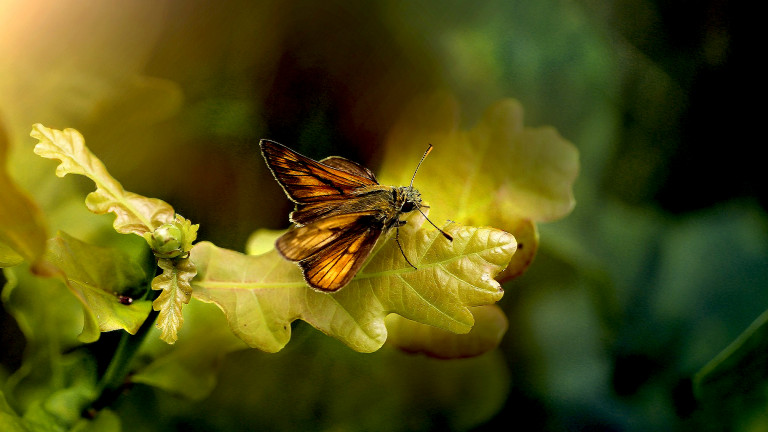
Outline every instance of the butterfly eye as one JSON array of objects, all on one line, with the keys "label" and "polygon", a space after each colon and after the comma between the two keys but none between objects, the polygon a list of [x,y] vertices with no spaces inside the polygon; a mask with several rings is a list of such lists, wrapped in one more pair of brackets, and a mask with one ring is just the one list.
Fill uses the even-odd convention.
[{"label": "butterfly eye", "polygon": [[411,201],[405,201],[402,206],[400,211],[405,213],[413,211],[415,208],[415,204]]}]

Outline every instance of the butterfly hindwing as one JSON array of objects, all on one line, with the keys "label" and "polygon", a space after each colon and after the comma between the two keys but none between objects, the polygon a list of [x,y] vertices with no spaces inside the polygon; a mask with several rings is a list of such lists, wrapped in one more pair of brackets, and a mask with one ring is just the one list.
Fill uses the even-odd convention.
[{"label": "butterfly hindwing", "polygon": [[306,226],[301,226],[289,231],[277,240],[276,245],[279,252],[289,260],[296,261],[302,269],[307,283],[315,288],[326,291],[335,291],[346,285],[354,276],[366,260],[383,230],[382,225],[370,211],[323,218]]},{"label": "butterfly hindwing", "polygon": [[259,143],[268,166],[291,200],[298,203],[307,203],[332,200],[347,199],[357,188],[378,184],[370,171],[350,161],[337,157],[332,158],[329,166],[303,156],[277,143],[267,140],[263,140]]},{"label": "butterfly hindwing", "polygon": [[317,253],[335,241],[340,237],[352,233],[354,224],[358,224],[363,217],[372,215],[370,213],[353,213],[318,219],[312,223],[302,226],[294,227],[281,236],[276,242],[276,248],[286,258],[293,261],[299,261],[307,258]]}]

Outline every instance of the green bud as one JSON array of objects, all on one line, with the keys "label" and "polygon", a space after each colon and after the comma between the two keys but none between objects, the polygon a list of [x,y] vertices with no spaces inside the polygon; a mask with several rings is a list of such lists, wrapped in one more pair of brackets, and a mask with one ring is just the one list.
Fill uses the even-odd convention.
[{"label": "green bud", "polygon": [[143,235],[157,258],[175,258],[184,256],[192,249],[192,245],[197,237],[197,231],[200,225],[192,225],[190,221],[177,214],[174,221],[162,225],[150,233],[146,233]]},{"label": "green bud", "polygon": [[161,258],[175,258],[186,252],[183,250],[184,240],[184,233],[181,228],[177,226],[176,222],[172,222],[159,227],[150,234],[148,241],[155,255]]}]

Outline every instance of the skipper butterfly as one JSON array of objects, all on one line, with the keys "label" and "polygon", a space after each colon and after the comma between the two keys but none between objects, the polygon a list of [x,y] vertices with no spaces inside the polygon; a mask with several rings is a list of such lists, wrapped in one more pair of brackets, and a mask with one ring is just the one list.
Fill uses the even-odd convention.
[{"label": "skipper butterfly", "polygon": [[[409,186],[394,187],[381,185],[369,169],[342,157],[332,156],[317,162],[273,141],[261,140],[260,145],[263,156],[274,177],[288,196],[296,205],[289,218],[296,225],[276,240],[276,248],[283,257],[298,264],[302,270],[305,280],[311,287],[328,292],[338,291],[349,283],[364,263],[381,235],[393,228],[397,229],[395,239],[407,263],[416,268],[407,258],[399,241],[399,227],[407,222],[400,220],[400,215],[416,210],[424,214],[420,209],[424,207],[419,191],[413,187],[414,173]],[[447,240],[452,241],[452,237],[426,218]],[[416,172],[433,147],[429,145],[417,167]]]}]

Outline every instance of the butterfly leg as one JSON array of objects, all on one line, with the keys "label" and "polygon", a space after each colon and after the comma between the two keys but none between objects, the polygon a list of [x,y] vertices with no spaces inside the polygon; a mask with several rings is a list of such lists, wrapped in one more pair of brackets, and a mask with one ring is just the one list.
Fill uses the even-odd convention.
[{"label": "butterfly leg", "polygon": [[416,270],[417,270],[417,267],[412,264],[405,254],[399,240],[399,227],[405,225],[407,221],[397,220],[396,223],[395,227],[396,231],[395,240],[405,260],[410,266]]}]

